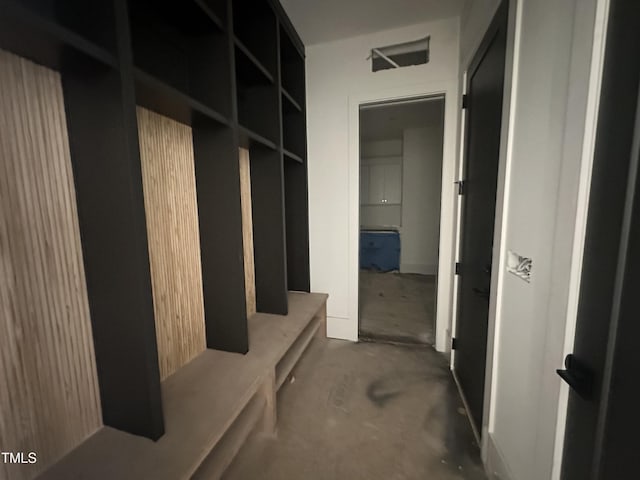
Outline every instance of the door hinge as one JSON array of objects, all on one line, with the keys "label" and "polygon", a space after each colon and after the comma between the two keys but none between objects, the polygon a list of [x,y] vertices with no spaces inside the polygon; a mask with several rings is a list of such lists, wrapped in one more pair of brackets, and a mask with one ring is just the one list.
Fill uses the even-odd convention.
[{"label": "door hinge", "polygon": [[462,109],[467,109],[468,107],[469,99],[468,94],[463,94],[462,97]]},{"label": "door hinge", "polygon": [[456,350],[457,348],[457,339],[454,337],[452,337],[451,340],[451,348],[452,350]]},{"label": "door hinge", "polygon": [[465,182],[464,180],[460,180],[455,182],[457,184],[458,188],[458,195],[462,196],[463,195],[465,194]]},{"label": "door hinge", "polygon": [[462,267],[460,262],[456,262],[455,265],[455,275],[460,275],[461,273],[461,269]]}]

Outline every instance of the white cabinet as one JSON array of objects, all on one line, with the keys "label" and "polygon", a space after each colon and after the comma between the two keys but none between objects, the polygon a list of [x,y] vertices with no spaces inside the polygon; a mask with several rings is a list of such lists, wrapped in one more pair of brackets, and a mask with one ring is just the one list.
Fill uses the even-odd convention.
[{"label": "white cabinet", "polygon": [[377,204],[384,203],[385,193],[385,178],[384,165],[371,165],[369,168],[369,187],[368,189],[369,193],[368,204]]},{"label": "white cabinet", "polygon": [[402,169],[401,165],[393,164],[395,165],[385,165],[384,174],[384,203],[393,204],[400,204],[402,200]]},{"label": "white cabinet", "polygon": [[365,204],[369,203],[369,199],[370,167],[367,165],[361,165],[360,174],[360,204]]},{"label": "white cabinet", "polygon": [[361,165],[361,203],[377,205],[384,204],[400,204],[402,197],[402,168],[400,164],[374,164],[370,165]]}]

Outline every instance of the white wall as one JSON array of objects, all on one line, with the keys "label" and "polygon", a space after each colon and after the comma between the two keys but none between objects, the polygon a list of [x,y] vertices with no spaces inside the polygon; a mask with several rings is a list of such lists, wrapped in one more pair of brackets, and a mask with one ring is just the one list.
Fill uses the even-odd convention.
[{"label": "white wall", "polygon": [[[490,322],[496,338],[490,343],[486,416],[483,428],[483,454],[486,461],[505,478],[516,480],[541,480],[556,478],[559,452],[556,448],[561,382],[554,370],[562,366],[567,320],[571,321],[570,290],[575,288],[576,252],[575,234],[581,228],[579,211],[584,207],[584,194],[580,193],[581,180],[588,158],[583,152],[589,85],[596,0],[519,0],[511,3],[512,10],[510,47],[513,52],[513,64],[507,69],[508,83],[507,105],[511,119],[504,125],[496,224],[498,228],[494,243],[494,257],[499,262],[492,283]],[[463,17],[461,40],[461,65],[466,68],[498,2],[491,0],[475,0]],[[528,284],[504,271],[504,259],[507,249],[534,259],[532,281]]]},{"label": "white wall", "polygon": [[402,143],[402,139],[398,138],[399,139],[377,140],[365,141],[361,143],[361,158],[380,157],[388,157],[401,156],[403,147]]},{"label": "white wall", "polygon": [[435,125],[423,128],[414,128],[403,130],[403,185],[401,243],[401,272],[433,275],[437,274],[438,260],[442,165],[443,129],[442,125]]},{"label": "white wall", "polygon": [[[444,211],[441,226],[439,283],[436,346],[443,351],[447,345],[446,332],[450,318],[453,253],[453,212],[456,207],[453,186],[455,178],[458,105],[458,18],[438,21],[312,46],[307,49],[307,91],[311,284],[313,291],[329,292],[328,309],[328,335],[339,338],[357,340],[358,310],[359,167],[358,108],[361,103],[431,94],[446,94],[442,206]],[[421,38],[427,34],[431,36],[431,56],[429,64],[372,73],[367,58],[372,47]]]},{"label": "white wall", "polygon": [[360,217],[361,225],[362,229],[369,229],[396,227],[400,232],[400,227],[402,215],[402,207],[399,205],[362,205]]}]

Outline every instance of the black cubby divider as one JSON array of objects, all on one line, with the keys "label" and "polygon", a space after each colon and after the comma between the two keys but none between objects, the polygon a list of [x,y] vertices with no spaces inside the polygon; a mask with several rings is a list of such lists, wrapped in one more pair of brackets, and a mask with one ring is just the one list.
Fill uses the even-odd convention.
[{"label": "black cubby divider", "polygon": [[277,0],[0,0],[0,47],[61,72],[81,234],[104,425],[157,440],[164,432],[164,425],[136,115],[136,104],[192,126],[200,234],[207,347],[243,353],[249,349],[245,300],[238,146],[250,148],[257,304],[260,312],[287,314],[287,288],[309,291],[308,238],[303,47]]},{"label": "black cubby divider", "polygon": [[287,271],[284,194],[283,159],[281,152],[255,144],[250,150],[251,189],[253,222],[256,303],[257,311],[266,313],[286,315],[288,311],[287,290]]},{"label": "black cubby divider", "polygon": [[289,290],[310,292],[309,250],[308,246],[309,240],[308,207],[307,174],[306,165],[296,158],[290,156],[284,160],[284,187],[285,191],[286,235],[287,281]]},{"label": "black cubby divider", "polygon": [[[61,68],[71,158],[73,167],[80,230],[104,425],[156,440],[164,434],[164,426],[146,225],[136,118],[133,73],[128,46],[129,40],[125,8],[116,8],[116,25],[118,32],[119,69],[96,68],[93,61]],[[115,7],[123,7],[120,0]]]},{"label": "black cubby divider", "polygon": [[204,121],[196,124],[193,129],[194,156],[200,237],[207,347],[240,353],[246,353],[249,347],[246,317],[241,206],[240,197],[239,164],[237,134],[232,130],[212,121]]},{"label": "black cubby divider", "polygon": [[305,124],[304,113],[300,111],[294,110],[287,111],[283,109],[283,117],[282,121],[283,135],[283,148],[300,157],[304,157],[306,152],[306,128]]},{"label": "black cubby divider", "polygon": [[287,273],[288,290],[310,292],[308,200],[308,186],[306,152],[305,72],[304,61],[304,52],[299,39],[286,20],[279,26],[279,43],[282,139],[284,188]]}]

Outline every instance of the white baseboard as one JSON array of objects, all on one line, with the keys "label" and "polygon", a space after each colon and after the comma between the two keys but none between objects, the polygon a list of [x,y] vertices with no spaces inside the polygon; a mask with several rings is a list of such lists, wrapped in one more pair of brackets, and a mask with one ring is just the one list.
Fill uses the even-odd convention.
[{"label": "white baseboard", "polygon": [[357,342],[358,340],[358,327],[357,322],[354,322],[347,318],[332,317],[328,316],[327,319],[327,337],[331,338],[347,340]]},{"label": "white baseboard", "polygon": [[485,468],[489,480],[513,480],[513,478],[500,451],[495,442],[491,434],[487,434]]},{"label": "white baseboard", "polygon": [[426,275],[437,275],[438,265],[410,264],[400,264],[400,273],[410,273]]}]

